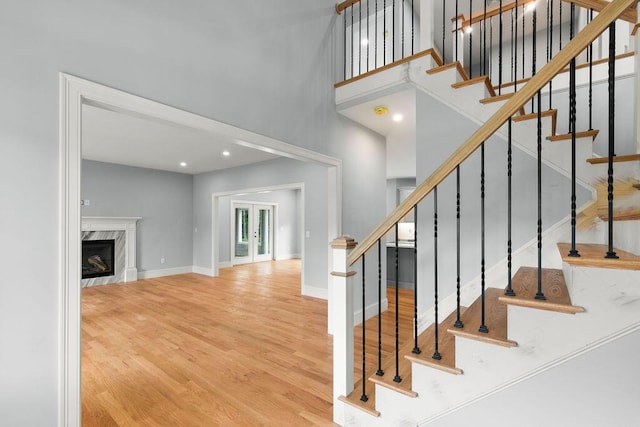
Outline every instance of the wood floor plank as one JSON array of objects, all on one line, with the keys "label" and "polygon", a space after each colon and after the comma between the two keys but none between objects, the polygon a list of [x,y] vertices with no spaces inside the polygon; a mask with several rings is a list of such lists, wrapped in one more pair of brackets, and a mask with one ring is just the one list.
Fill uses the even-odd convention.
[{"label": "wood floor plank", "polygon": [[221,270],[218,278],[188,274],[82,289],[82,420],[84,426],[177,426],[294,425],[299,426],[332,425],[332,341],[326,330],[327,301],[300,296],[300,260],[290,260],[245,265]]}]

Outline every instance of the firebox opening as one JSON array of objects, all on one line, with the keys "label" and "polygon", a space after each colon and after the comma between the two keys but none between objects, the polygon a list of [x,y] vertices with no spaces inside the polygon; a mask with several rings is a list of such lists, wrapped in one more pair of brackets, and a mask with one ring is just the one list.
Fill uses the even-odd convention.
[{"label": "firebox opening", "polygon": [[82,241],[82,279],[115,275],[115,239],[109,240],[86,240]]}]

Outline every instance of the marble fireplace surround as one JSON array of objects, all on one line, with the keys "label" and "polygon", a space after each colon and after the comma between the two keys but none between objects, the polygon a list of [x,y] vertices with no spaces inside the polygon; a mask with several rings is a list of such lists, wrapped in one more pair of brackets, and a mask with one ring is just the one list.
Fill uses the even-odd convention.
[{"label": "marble fireplace surround", "polygon": [[124,234],[124,252],[123,282],[138,281],[138,272],[136,262],[136,238],[137,222],[142,217],[111,217],[83,216],[81,219],[81,232],[100,231],[122,231]]}]

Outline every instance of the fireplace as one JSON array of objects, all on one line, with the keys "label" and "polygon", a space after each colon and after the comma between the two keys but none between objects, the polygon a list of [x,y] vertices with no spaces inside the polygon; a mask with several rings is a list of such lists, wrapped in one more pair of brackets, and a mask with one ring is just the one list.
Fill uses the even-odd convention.
[{"label": "fireplace", "polygon": [[82,279],[109,276],[115,275],[116,268],[115,263],[115,239],[109,239],[105,240],[82,240]]}]

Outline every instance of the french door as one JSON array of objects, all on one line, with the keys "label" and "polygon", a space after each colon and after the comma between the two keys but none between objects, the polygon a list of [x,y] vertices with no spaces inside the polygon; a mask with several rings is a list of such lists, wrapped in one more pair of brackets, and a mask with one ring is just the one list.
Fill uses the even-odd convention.
[{"label": "french door", "polygon": [[232,221],[233,240],[232,251],[234,264],[240,264],[272,260],[273,256],[273,205],[234,203],[232,205],[232,212],[233,216]]}]

